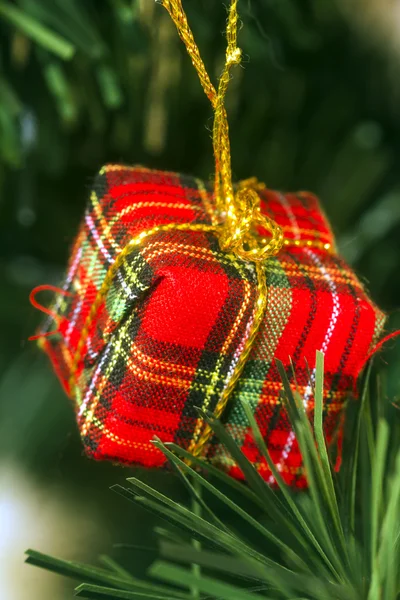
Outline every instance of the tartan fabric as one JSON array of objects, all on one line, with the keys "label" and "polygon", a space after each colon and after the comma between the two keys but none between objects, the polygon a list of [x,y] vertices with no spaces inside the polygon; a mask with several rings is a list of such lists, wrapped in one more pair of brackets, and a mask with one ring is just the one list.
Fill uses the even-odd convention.
[{"label": "tartan fabric", "polygon": [[[78,424],[86,452],[94,458],[148,466],[162,466],[166,459],[150,442],[155,435],[189,449],[199,437],[202,425],[194,406],[213,410],[232,372],[251,328],[257,294],[257,279],[253,265],[221,252],[215,234],[201,231],[164,231],[147,238],[141,246],[129,254],[119,268],[88,332],[75,376],[76,389],[70,389],[72,363],[88,314],[111,265],[128,242],[139,233],[167,223],[211,223],[213,196],[208,186],[193,177],[109,164],[97,176],[87,209],[72,252],[62,294],[56,296],[53,307],[59,318],[57,334],[41,338],[41,345],[48,354],[68,395],[74,391]],[[385,317],[367,296],[359,280],[341,258],[323,248],[325,244],[335,245],[332,233],[315,196],[309,193],[287,194],[266,190],[260,192],[262,210],[282,226],[289,244],[265,265],[269,293],[267,313],[243,374],[223,416],[226,426],[263,478],[274,483],[266,463],[257,451],[239,400],[244,397],[250,404],[274,460],[287,483],[300,487],[306,484],[297,444],[280,399],[282,387],[273,358],[281,359],[288,369],[291,357],[304,403],[311,418],[313,411],[313,395],[305,360],[314,378],[316,349],[325,353],[324,425],[328,442],[340,446],[340,429],[347,397],[355,394],[357,376],[365,358],[381,334]],[[209,459],[235,477],[243,477],[238,467],[219,442],[212,437],[205,451]],[[44,335],[53,329],[48,320],[40,331]]]}]

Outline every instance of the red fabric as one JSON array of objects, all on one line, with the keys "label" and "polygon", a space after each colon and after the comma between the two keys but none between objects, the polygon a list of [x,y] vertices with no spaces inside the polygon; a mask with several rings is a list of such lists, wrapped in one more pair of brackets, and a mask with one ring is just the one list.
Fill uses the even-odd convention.
[{"label": "red fabric", "polygon": [[[148,466],[163,466],[166,458],[150,443],[154,436],[191,449],[203,430],[195,409],[196,405],[213,412],[251,329],[257,294],[257,279],[253,265],[221,252],[214,233],[174,230],[147,237],[142,246],[127,255],[89,327],[75,377],[77,419],[86,451],[95,458]],[[339,446],[345,403],[354,390],[357,376],[368,354],[379,339],[385,317],[370,300],[359,280],[334,250],[333,234],[315,196],[307,193],[288,194],[267,190],[260,192],[262,210],[282,226],[289,244],[265,263],[268,288],[268,306],[263,323],[241,379],[222,418],[229,432],[261,475],[272,484],[271,473],[255,444],[240,400],[248,400],[271,454],[287,483],[303,488],[306,483],[302,460],[280,397],[283,389],[274,359],[283,361],[294,390],[297,385],[290,371],[290,357],[295,369],[298,388],[310,419],[313,415],[314,398],[305,361],[314,377],[316,349],[325,354],[324,427],[329,444]],[[170,223],[211,223],[212,192],[200,181],[180,175],[109,164],[96,179],[85,216],[73,249],[62,293],[56,295],[50,314],[57,314],[58,333],[41,340],[66,390],[71,394],[71,368],[89,313],[110,267],[132,237],[155,226]],[[232,458],[214,437],[205,450],[206,457],[235,477],[243,476]],[[43,336],[55,328],[50,319],[40,329]]]}]

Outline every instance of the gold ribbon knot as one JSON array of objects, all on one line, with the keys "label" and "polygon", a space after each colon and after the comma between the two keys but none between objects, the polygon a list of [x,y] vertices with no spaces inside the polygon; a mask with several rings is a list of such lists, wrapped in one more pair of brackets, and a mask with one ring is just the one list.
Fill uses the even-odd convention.
[{"label": "gold ribbon knot", "polygon": [[[261,213],[260,200],[256,191],[248,187],[244,187],[236,193],[234,205],[235,209],[229,208],[219,236],[220,247],[223,251],[232,252],[242,259],[254,262],[262,262],[268,257],[278,253],[285,241],[281,227],[268,217]],[[270,239],[262,238],[257,232],[259,228],[267,230],[271,235]]]}]

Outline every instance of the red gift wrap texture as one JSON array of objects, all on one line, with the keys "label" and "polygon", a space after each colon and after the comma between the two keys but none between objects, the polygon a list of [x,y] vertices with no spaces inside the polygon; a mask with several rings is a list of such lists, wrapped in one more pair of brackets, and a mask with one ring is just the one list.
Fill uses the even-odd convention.
[{"label": "red gift wrap texture", "polygon": [[[221,251],[215,232],[166,230],[150,236],[125,256],[87,328],[88,316],[110,268],[132,238],[156,226],[172,223],[212,224],[213,196],[210,186],[192,177],[119,165],[108,165],[99,172],[91,192],[89,204],[72,250],[63,290],[55,298],[51,311],[57,315],[57,332],[50,334],[55,324],[50,318],[41,327],[40,344],[47,353],[67,393],[74,398],[78,424],[86,452],[93,458],[149,467],[161,467],[167,459],[151,442],[155,435],[164,442],[174,442],[191,451],[200,438],[204,425],[195,407],[213,411],[232,374],[252,327],[258,290],[255,265]],[[256,447],[241,401],[248,401],[272,457],[284,480],[292,486],[305,487],[306,481],[298,446],[282,401],[282,384],[274,359],[284,362],[294,391],[296,387],[289,367],[292,360],[298,388],[308,415],[313,418],[313,382],[317,349],[325,354],[324,406],[323,417],[326,440],[339,451],[346,400],[356,396],[356,382],[366,358],[381,336],[386,316],[376,307],[349,266],[336,253],[332,232],[315,196],[307,192],[285,194],[267,189],[259,191],[262,211],[282,227],[287,242],[278,255],[265,260],[268,302],[264,320],[242,375],[221,419],[247,458],[267,482],[274,482],[267,464]],[[202,452],[207,459],[236,478],[244,478],[239,467],[213,435]]]}]

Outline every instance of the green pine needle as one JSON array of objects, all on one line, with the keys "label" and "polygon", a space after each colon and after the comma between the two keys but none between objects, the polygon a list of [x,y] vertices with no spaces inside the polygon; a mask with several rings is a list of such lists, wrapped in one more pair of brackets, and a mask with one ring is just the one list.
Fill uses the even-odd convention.
[{"label": "green pine needle", "polygon": [[[365,379],[365,387],[351,434],[351,451],[345,456],[341,475],[335,473],[323,430],[323,355],[318,352],[313,386],[315,403],[313,424],[308,420],[300,394],[291,386],[282,364],[278,363],[285,393],[284,401],[302,454],[310,489],[300,494],[292,491],[284,482],[272,460],[249,405],[242,403],[256,444],[268,464],[277,483],[277,488],[268,487],[239,448],[224,426],[210,414],[201,413],[245,474],[248,486],[239,483],[199,458],[194,459],[183,449],[156,439],[154,443],[163,453],[193,499],[191,508],[180,504],[135,477],[128,479],[129,487],[113,486],[114,490],[161,518],[172,530],[159,529],[161,559],[152,565],[146,578],[140,581],[109,557],[100,557],[104,569],[57,559],[29,550],[27,562],[88,582],[76,588],[76,595],[88,598],[146,598],[180,600],[195,598],[250,600],[261,598],[279,600],[396,600],[400,592],[400,452],[390,444],[390,433],[387,421],[380,419],[375,430],[371,415],[368,392],[369,370]],[[201,546],[191,544],[189,539],[201,541]],[[242,523],[241,530],[231,525]]]},{"label": "green pine needle", "polygon": [[74,45],[56,33],[52,31],[10,2],[1,1],[0,4],[0,16],[17,28],[42,47],[63,59],[68,60],[72,58],[75,52]]}]

